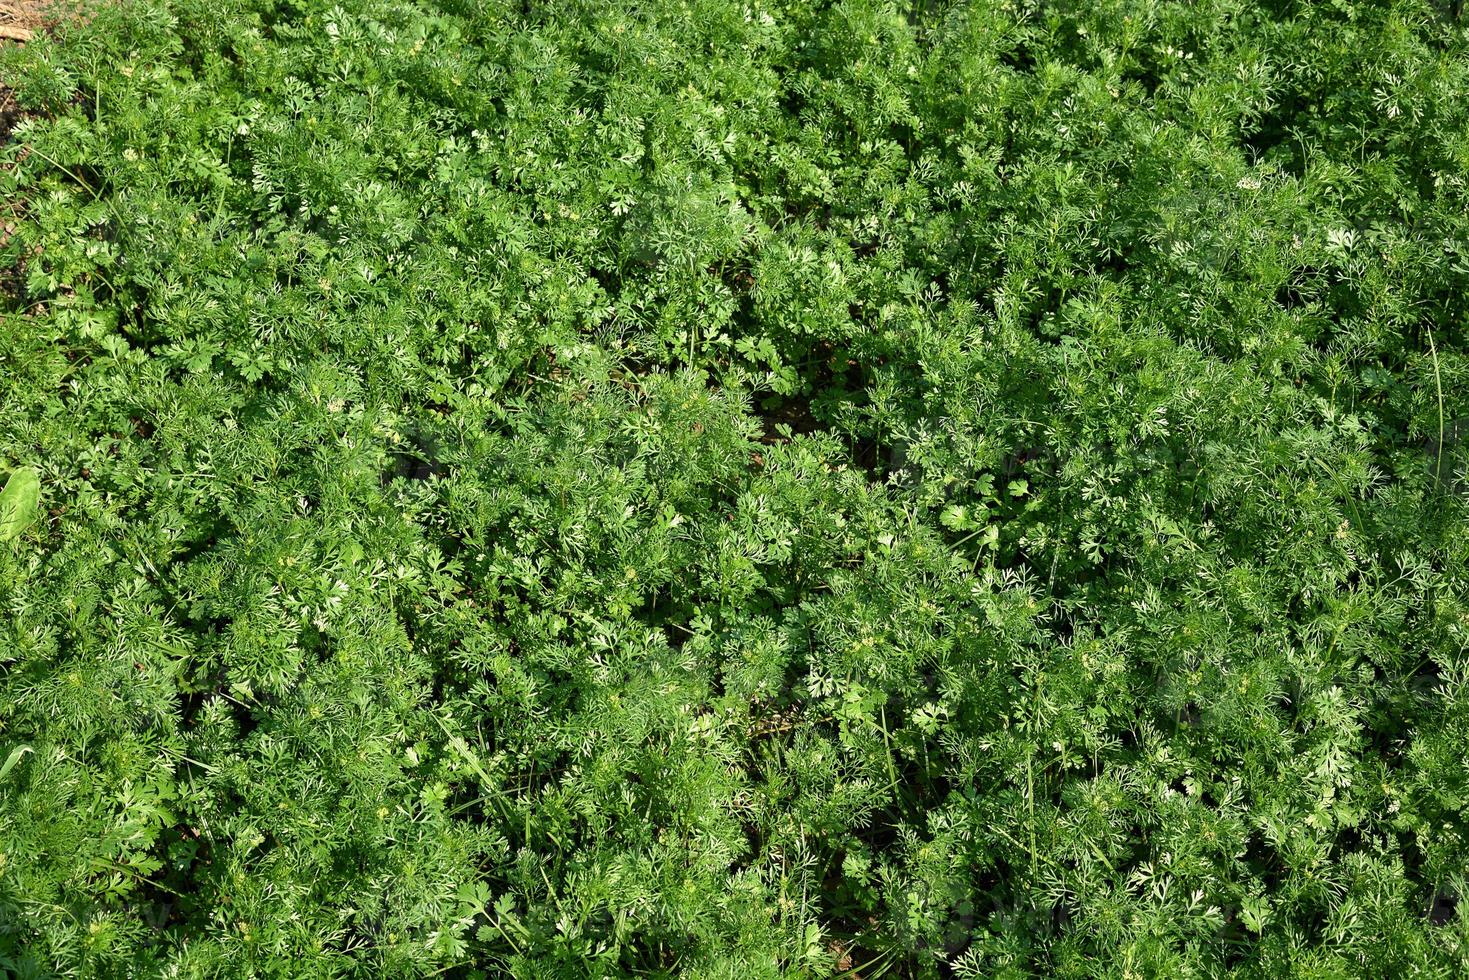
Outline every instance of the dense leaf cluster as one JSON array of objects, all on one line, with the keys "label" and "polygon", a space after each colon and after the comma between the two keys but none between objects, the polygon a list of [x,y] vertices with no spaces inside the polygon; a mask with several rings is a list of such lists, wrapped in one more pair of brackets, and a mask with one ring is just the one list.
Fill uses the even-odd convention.
[{"label": "dense leaf cluster", "polygon": [[0,571],[0,968],[18,976],[1012,977],[1463,977],[1469,962],[1469,323],[1469,37],[1456,5],[1425,0],[915,0],[661,0],[634,4],[591,0],[130,0],[0,55],[0,78],[28,113],[2,148],[4,317],[0,324],[0,469],[8,479]]}]

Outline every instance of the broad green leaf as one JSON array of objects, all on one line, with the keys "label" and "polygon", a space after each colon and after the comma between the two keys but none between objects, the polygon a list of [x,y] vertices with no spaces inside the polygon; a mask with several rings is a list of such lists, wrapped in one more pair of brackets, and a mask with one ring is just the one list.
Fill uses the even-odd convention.
[{"label": "broad green leaf", "polygon": [[0,764],[0,780],[4,779],[20,760],[24,755],[32,753],[34,751],[31,745],[20,745],[13,748],[6,758],[3,764]]},{"label": "broad green leaf", "polygon": [[10,541],[18,537],[37,518],[40,496],[40,480],[34,469],[23,468],[12,472],[0,496],[0,542]]}]

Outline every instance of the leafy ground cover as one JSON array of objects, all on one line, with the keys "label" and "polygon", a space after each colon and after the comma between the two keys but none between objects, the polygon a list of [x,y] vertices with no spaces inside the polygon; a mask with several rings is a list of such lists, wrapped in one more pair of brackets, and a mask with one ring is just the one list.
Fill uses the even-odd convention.
[{"label": "leafy ground cover", "polygon": [[934,2],[495,0],[132,0],[104,5],[0,54],[0,77],[21,114],[0,153],[0,476],[0,968],[23,977],[1356,977],[1465,975],[1469,812],[1469,36],[1458,4],[1410,0],[1150,0]]}]

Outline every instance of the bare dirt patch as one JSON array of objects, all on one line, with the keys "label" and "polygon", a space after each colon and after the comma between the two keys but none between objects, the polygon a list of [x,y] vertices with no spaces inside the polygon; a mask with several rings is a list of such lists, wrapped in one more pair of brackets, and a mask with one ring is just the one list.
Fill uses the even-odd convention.
[{"label": "bare dirt patch", "polygon": [[38,31],[44,28],[49,21],[48,10],[49,4],[32,0],[0,0],[0,40],[23,42],[28,40]]}]

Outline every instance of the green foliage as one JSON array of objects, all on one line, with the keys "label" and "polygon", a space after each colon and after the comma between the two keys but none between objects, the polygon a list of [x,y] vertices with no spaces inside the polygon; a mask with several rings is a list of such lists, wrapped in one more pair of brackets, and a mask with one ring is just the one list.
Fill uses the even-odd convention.
[{"label": "green foliage", "polygon": [[1423,0],[1006,2],[454,0],[130,0],[0,52],[0,79],[27,113],[0,150],[0,189],[12,204],[0,242],[0,541],[0,969],[21,977],[1296,977],[1465,976],[1469,950],[1469,39],[1458,5]]},{"label": "green foliage", "polygon": [[0,494],[0,542],[13,540],[35,521],[39,504],[40,492],[39,478],[33,469],[26,468],[12,472]]}]

